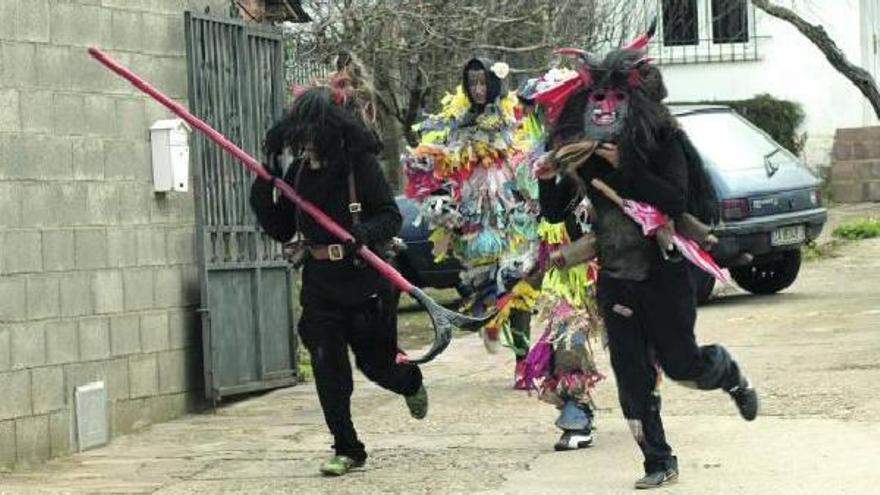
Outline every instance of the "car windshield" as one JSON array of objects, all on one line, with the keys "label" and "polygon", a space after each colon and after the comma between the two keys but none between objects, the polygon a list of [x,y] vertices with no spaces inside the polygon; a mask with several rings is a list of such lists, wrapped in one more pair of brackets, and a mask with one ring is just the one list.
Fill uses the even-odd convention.
[{"label": "car windshield", "polygon": [[796,160],[793,156],[735,113],[725,111],[688,114],[680,116],[678,120],[706,162],[718,170],[740,170],[767,166],[765,159],[775,165],[779,165]]}]

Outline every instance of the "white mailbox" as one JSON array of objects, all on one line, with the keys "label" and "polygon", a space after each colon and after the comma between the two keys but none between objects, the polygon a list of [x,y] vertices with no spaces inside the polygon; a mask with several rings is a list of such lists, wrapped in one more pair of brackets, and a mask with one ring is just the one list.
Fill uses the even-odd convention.
[{"label": "white mailbox", "polygon": [[189,161],[188,133],[190,128],[182,119],[157,120],[150,128],[154,188],[155,192],[179,191],[183,192],[188,191]]}]

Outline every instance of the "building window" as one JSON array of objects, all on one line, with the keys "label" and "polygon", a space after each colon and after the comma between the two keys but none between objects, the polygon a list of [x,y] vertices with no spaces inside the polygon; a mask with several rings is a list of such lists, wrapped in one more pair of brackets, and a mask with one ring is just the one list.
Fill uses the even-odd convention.
[{"label": "building window", "polygon": [[663,27],[663,42],[665,46],[680,46],[697,45],[699,42],[699,26],[697,8],[697,0],[663,0],[662,5]]},{"label": "building window", "polygon": [[747,0],[712,0],[711,4],[712,12],[712,30],[713,42],[717,44],[730,43],[744,43],[749,41],[749,29]]}]

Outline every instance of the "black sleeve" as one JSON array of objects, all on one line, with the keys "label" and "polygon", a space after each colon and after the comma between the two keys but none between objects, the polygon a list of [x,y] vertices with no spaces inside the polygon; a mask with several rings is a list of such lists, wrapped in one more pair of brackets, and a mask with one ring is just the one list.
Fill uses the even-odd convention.
[{"label": "black sleeve", "polygon": [[[250,203],[260,225],[267,234],[279,242],[288,242],[294,235],[296,230],[295,213],[295,206],[285,197],[279,197],[277,204],[273,199],[273,192],[274,186],[271,182],[256,178],[251,186]],[[292,180],[291,174],[297,167],[291,166],[285,181],[291,184]]]},{"label": "black sleeve", "polygon": [[638,176],[634,177],[631,184],[638,199],[642,200],[658,208],[671,217],[677,217],[686,211],[688,187],[688,174],[687,163],[683,148],[678,139],[670,139],[657,155],[652,167],[639,171]]},{"label": "black sleeve", "polygon": [[569,211],[576,194],[576,188],[569,177],[564,177],[558,182],[556,178],[539,180],[539,200],[542,216],[550,222],[555,223],[562,222],[570,212]]},{"label": "black sleeve", "polygon": [[358,241],[368,245],[387,240],[397,235],[400,231],[402,223],[402,217],[390,186],[385,178],[379,163],[374,155],[365,155],[360,164],[356,175],[359,200],[362,204],[363,212],[361,225],[352,229],[352,233]]}]

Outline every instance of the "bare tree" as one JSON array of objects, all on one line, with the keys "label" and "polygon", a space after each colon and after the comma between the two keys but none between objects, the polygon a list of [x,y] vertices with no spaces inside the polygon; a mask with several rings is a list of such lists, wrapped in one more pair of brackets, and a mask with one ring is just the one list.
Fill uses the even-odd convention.
[{"label": "bare tree", "polygon": [[752,0],[756,8],[760,9],[770,15],[792,24],[799,31],[822,52],[834,68],[855,85],[870,102],[876,114],[880,119],[880,92],[872,75],[866,70],[850,62],[833,40],[821,25],[811,24],[791,9],[774,4],[767,0]]}]

